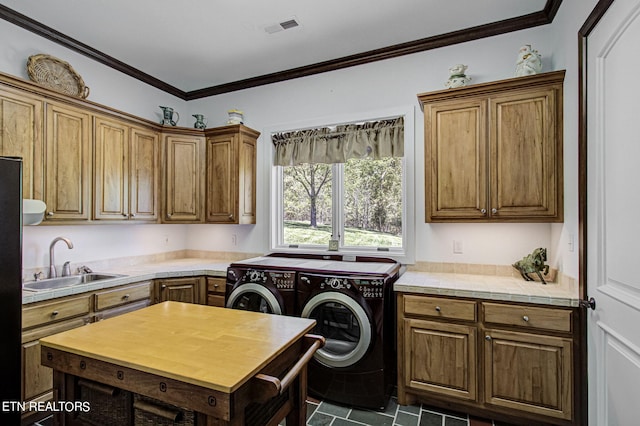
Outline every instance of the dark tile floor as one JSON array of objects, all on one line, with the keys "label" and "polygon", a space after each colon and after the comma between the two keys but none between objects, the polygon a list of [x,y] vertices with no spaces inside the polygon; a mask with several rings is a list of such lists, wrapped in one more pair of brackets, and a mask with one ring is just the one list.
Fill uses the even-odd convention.
[{"label": "dark tile floor", "polygon": [[314,426],[486,426],[491,426],[493,422],[471,419],[465,414],[445,411],[422,405],[403,406],[398,404],[396,398],[392,397],[385,411],[372,411],[347,407],[322,401],[308,401],[307,412],[307,426]]}]

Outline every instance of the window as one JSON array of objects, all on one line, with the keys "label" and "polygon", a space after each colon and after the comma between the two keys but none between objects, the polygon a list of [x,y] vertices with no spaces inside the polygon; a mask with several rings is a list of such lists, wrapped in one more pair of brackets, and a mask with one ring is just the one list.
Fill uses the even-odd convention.
[{"label": "window", "polygon": [[[274,167],[274,210],[272,250],[327,250],[331,239],[339,242],[339,250],[347,252],[404,256],[408,245],[407,214],[407,192],[406,159],[400,155],[404,153],[404,124],[402,117],[391,120],[382,120],[354,125],[356,129],[367,128],[372,129],[379,125],[402,127],[399,133],[392,137],[393,141],[383,146],[369,136],[365,145],[358,147],[356,142],[349,140],[349,150],[356,150],[358,156],[334,147],[342,143],[336,136],[345,131],[345,126],[312,129],[303,131],[322,135],[322,142],[312,141],[311,148],[301,145],[303,138],[298,138],[300,132],[280,133],[271,134],[276,148],[276,162],[281,164]],[[286,147],[287,155],[277,151],[284,138],[295,143]],[[327,159],[321,155],[333,156]]]}]

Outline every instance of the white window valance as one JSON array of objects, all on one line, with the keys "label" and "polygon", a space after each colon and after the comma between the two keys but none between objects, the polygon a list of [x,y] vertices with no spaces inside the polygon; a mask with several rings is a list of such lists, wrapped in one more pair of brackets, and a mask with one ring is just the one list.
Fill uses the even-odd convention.
[{"label": "white window valance", "polygon": [[272,141],[275,147],[275,153],[274,164],[280,166],[289,166],[307,163],[342,163],[352,158],[367,158],[378,159],[386,157],[402,157],[404,153],[404,120],[402,116],[397,118],[354,124],[339,125],[334,128],[327,127],[272,134]]}]

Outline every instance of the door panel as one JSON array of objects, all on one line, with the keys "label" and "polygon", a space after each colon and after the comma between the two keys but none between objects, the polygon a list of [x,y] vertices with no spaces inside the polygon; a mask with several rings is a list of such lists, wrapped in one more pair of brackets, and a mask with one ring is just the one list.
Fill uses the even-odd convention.
[{"label": "door panel", "polygon": [[640,80],[628,77],[629,70],[640,68],[640,57],[629,52],[637,52],[637,42],[640,38],[640,0],[618,0],[611,4],[602,18],[588,35],[587,68],[587,107],[586,164],[579,165],[587,168],[586,194],[586,282],[588,296],[596,298],[597,309],[588,313],[589,424],[601,426],[637,424],[637,398],[640,380],[640,334],[637,327],[640,322],[640,280],[637,274],[637,243],[640,238],[640,222],[636,219],[640,206],[640,193],[637,187],[640,176],[637,160],[640,156],[640,146],[637,139],[637,100],[640,96]]}]

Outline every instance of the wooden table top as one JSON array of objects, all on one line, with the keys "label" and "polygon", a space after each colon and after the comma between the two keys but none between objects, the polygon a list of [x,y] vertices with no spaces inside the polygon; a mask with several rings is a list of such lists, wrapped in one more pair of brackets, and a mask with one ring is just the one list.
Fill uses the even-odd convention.
[{"label": "wooden table top", "polygon": [[53,348],[126,367],[229,393],[236,390],[294,342],[310,331],[315,326],[315,320],[175,302],[164,302],[129,313],[40,339],[41,346]]}]

